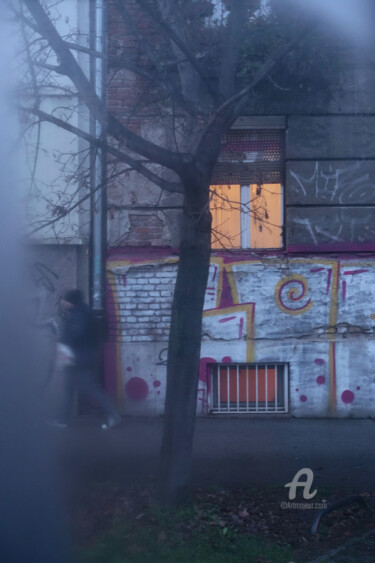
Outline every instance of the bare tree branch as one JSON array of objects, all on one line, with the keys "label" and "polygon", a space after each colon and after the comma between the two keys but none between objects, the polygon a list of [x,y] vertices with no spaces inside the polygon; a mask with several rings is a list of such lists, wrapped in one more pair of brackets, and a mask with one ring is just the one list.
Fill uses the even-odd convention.
[{"label": "bare tree branch", "polygon": [[193,157],[202,152],[211,138],[214,138],[224,130],[230,127],[235,120],[240,114],[244,106],[247,102],[249,94],[261,81],[267,77],[272,69],[306,34],[311,25],[302,28],[298,34],[285,44],[283,48],[278,48],[269,58],[256,73],[250,83],[219,106],[214,113],[210,121],[202,132],[192,151]]},{"label": "bare tree branch", "polygon": [[58,74],[62,75],[66,75],[66,73],[64,67],[60,65],[53,65],[45,63],[41,63],[36,61],[34,64],[37,67],[45,69],[45,70],[49,70]]},{"label": "bare tree branch", "polygon": [[182,187],[179,183],[175,183],[164,180],[148,169],[141,163],[118,149],[112,146],[102,139],[94,137],[88,133],[72,125],[65,121],[43,111],[37,108],[29,108],[20,106],[20,110],[31,113],[40,119],[54,124],[59,127],[87,141],[92,144],[104,149],[120,161],[126,163],[134,170],[135,170],[157,185],[162,189],[174,193],[183,193]]},{"label": "bare tree branch", "polygon": [[80,95],[96,118],[102,124],[106,124],[108,133],[119,141],[126,144],[129,149],[151,160],[174,170],[178,173],[192,160],[191,155],[174,153],[140,137],[127,128],[106,109],[95,93],[89,81],[52,23],[38,0],[23,0],[29,11],[38,24],[41,33],[51,46],[65,71],[66,76],[70,78],[75,85]]},{"label": "bare tree branch", "polygon": [[[155,22],[181,52],[199,76],[201,82],[214,100],[217,99],[217,93],[210,82],[207,78],[207,74],[201,66],[192,52],[187,46],[184,40],[181,28],[176,31],[165,17],[161,18],[159,14],[155,11],[147,1],[143,0],[136,0],[139,6],[152,17]],[[176,13],[176,3],[165,0],[158,0],[160,10],[165,15],[167,12],[172,13]]]},{"label": "bare tree branch", "polygon": [[[107,55],[105,54],[89,48],[78,44],[79,43],[70,42],[66,40],[64,40],[64,44],[68,49],[73,50],[87,54],[91,56],[95,56],[97,58],[103,58],[103,59],[107,57]],[[39,27],[38,30],[39,32]]]},{"label": "bare tree branch", "polygon": [[248,4],[248,0],[236,0],[232,5],[228,22],[228,29],[225,43],[223,45],[219,79],[219,92],[224,100],[233,95],[239,55],[242,42],[247,22]]},{"label": "bare tree branch", "polygon": [[146,36],[136,24],[134,20],[122,1],[120,0],[116,0],[116,6],[125,25],[130,25],[132,31],[137,39],[140,46],[147,56],[149,60],[155,67],[159,83],[164,90],[184,109],[194,116],[200,113],[199,109],[194,107],[192,103],[184,98],[180,90],[174,86],[174,85],[162,64],[158,59],[153,48],[149,43]]}]

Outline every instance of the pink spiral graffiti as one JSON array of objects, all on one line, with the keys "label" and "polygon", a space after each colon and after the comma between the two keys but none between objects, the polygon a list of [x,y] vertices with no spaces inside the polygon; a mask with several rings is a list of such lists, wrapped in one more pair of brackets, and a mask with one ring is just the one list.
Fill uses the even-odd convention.
[{"label": "pink spiral graffiti", "polygon": [[282,307],[289,311],[299,311],[308,307],[311,302],[311,299],[299,306],[290,307],[286,305],[283,298],[282,293],[288,286],[290,287],[287,292],[287,296],[290,301],[294,302],[299,301],[305,297],[307,289],[305,285],[301,280],[295,279],[291,279],[282,284],[279,289],[278,294],[279,303],[280,303]]}]

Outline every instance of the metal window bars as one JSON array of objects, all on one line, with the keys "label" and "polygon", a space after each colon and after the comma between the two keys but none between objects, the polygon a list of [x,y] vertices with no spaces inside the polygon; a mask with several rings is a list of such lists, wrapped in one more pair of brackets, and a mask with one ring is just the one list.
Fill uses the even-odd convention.
[{"label": "metal window bars", "polygon": [[288,413],[288,372],[287,365],[282,363],[262,364],[214,364],[210,366],[211,376],[211,413]]}]

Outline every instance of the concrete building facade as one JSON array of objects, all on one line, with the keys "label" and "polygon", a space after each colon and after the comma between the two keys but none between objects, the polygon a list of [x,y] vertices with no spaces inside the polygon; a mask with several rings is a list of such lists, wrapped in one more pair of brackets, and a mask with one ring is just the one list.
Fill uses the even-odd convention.
[{"label": "concrete building facade", "polygon": [[[90,187],[87,179],[89,174],[88,143],[73,133],[45,120],[30,115],[21,125],[22,143],[20,151],[19,181],[25,194],[28,240],[28,267],[37,303],[36,321],[40,322],[56,316],[59,298],[66,289],[79,286],[89,299],[90,201],[87,197]],[[90,126],[88,112],[68,78],[50,71],[47,65],[55,65],[57,61],[51,50],[40,48],[40,34],[32,28],[27,28],[21,33],[18,21],[19,49],[20,81],[26,84],[23,102],[25,106],[36,106],[44,112],[62,120],[72,126],[88,132]],[[51,20],[63,38],[88,49],[90,39],[89,0],[68,0],[63,3],[47,3]],[[76,56],[82,68],[89,75],[90,58],[86,52],[77,51]],[[30,48],[30,59],[41,57],[34,69],[35,76],[32,80],[32,72],[25,53]],[[42,61],[48,68],[43,68]]]},{"label": "concrete building facade", "polygon": [[[210,270],[205,299],[197,408],[198,415],[239,413],[290,416],[374,416],[375,382],[375,309],[373,304],[375,270],[375,72],[371,54],[346,47],[339,55],[341,89],[328,101],[296,98],[281,90],[275,98],[251,104],[222,141],[222,150],[212,180],[212,209],[214,224]],[[164,407],[167,352],[172,297],[177,268],[182,196],[164,192],[133,170],[108,184],[107,283],[106,303],[109,334],[106,350],[105,384],[126,414],[161,415]],[[32,274],[38,289],[41,316],[53,315],[59,293],[68,287],[79,286],[89,292],[90,212],[87,200],[59,222],[59,229],[46,225],[33,239]],[[162,119],[139,103],[141,80],[132,70],[112,68],[109,60],[108,108],[145,138],[167,147],[174,141],[167,113]],[[52,153],[83,155],[88,145],[70,134],[43,123],[39,141],[36,179],[44,186],[58,185],[63,204],[78,200],[84,192],[75,181],[64,184],[66,177],[55,167],[58,160]],[[61,92],[45,89],[41,102],[57,115],[89,132],[89,117],[77,98]],[[58,18],[63,32],[79,30],[78,38],[88,46],[89,2],[73,0],[64,3],[65,18]],[[109,33],[110,56],[122,47],[135,49],[109,2]],[[45,216],[43,198],[35,197],[34,216]],[[81,53],[77,55],[89,75],[90,57]],[[78,167],[79,157],[71,164]]]},{"label": "concrete building facade", "polygon": [[[369,56],[346,50],[340,61],[343,88],[328,104],[295,102],[283,94],[279,100],[244,114],[234,125],[232,137],[225,138],[213,180],[213,190],[230,188],[236,204],[225,210],[228,226],[216,224],[224,238],[213,246],[203,316],[203,328],[197,411],[198,415],[240,413],[305,417],[370,417],[375,415],[375,309],[373,305],[375,288],[375,72]],[[171,305],[178,260],[178,230],[182,201],[179,195],[161,194],[157,188],[131,171],[121,184],[110,185],[108,193],[109,244],[107,266],[108,291],[107,308],[110,330],[106,353],[106,382],[126,414],[161,415],[163,411],[166,382],[166,364]],[[138,115],[137,129],[154,141],[166,142],[156,120],[150,115]],[[278,198],[276,216],[269,218],[274,205],[269,199],[258,213],[250,209],[251,194],[245,202],[242,198],[248,189]],[[109,108],[121,115],[129,95],[115,79],[109,91]],[[129,71],[128,84],[133,80],[133,97],[137,80]],[[266,230],[271,232],[271,242],[263,242]]]}]

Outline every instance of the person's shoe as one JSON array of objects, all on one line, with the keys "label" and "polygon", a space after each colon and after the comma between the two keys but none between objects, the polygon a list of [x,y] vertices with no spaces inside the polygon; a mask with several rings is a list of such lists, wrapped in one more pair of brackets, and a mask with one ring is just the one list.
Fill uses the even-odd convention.
[{"label": "person's shoe", "polygon": [[51,420],[49,423],[50,426],[60,428],[67,428],[67,423],[61,422],[60,421],[56,419],[57,420]]},{"label": "person's shoe", "polygon": [[111,416],[113,417],[108,417],[108,419],[106,423],[102,424],[101,428],[104,430],[107,430],[112,429],[116,427],[120,424],[122,419],[121,418],[120,416],[116,417],[115,417]]}]

